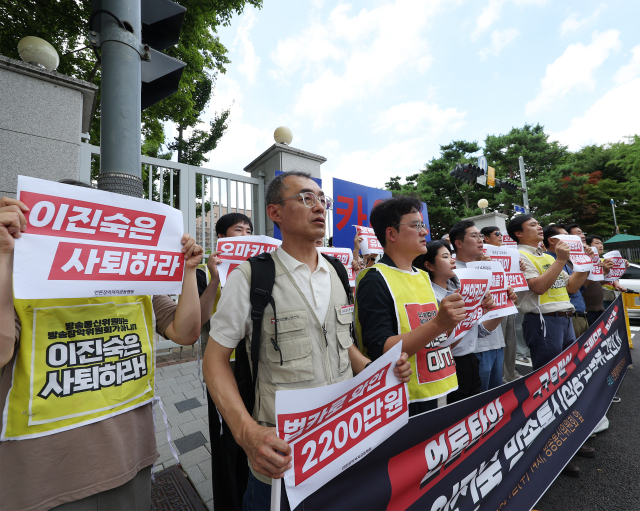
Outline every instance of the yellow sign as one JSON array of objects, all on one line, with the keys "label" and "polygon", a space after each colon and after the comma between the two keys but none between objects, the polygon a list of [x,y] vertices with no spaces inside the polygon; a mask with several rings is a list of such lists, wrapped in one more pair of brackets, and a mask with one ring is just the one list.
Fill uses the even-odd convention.
[{"label": "yellow sign", "polygon": [[22,325],[19,347],[11,388],[8,394],[1,440],[36,438],[103,420],[149,402],[154,397],[154,382],[155,356],[153,342],[154,317],[150,296],[126,296],[120,297],[52,300],[13,300]]},{"label": "yellow sign", "polygon": [[495,168],[488,166],[487,181],[488,186],[494,187],[495,185]]}]

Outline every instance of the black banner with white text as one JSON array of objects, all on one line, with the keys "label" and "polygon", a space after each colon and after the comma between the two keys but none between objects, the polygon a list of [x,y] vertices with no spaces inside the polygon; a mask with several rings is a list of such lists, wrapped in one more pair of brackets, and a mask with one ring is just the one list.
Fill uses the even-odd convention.
[{"label": "black banner with white text", "polygon": [[[302,505],[305,510],[343,510],[362,509],[398,511],[409,509],[433,511],[457,510],[530,510],[577,452],[606,413],[623,379],[631,359],[622,300],[619,296],[587,332],[549,364],[515,381],[451,405],[411,418],[406,425],[366,456],[305,499]],[[283,509],[288,505],[283,498]]]}]

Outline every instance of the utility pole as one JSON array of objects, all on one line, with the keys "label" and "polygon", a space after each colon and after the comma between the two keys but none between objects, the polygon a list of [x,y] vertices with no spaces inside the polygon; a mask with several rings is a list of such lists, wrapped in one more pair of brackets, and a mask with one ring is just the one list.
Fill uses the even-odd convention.
[{"label": "utility pole", "polygon": [[523,205],[527,214],[531,213],[530,212],[527,187],[525,173],[524,160],[521,155],[519,158],[519,165],[521,182],[523,197]]},{"label": "utility pole", "polygon": [[614,223],[615,228],[614,233],[614,235],[619,233],[617,223],[615,211],[615,203],[614,199],[610,199],[610,202],[612,207]]},{"label": "utility pole", "polygon": [[141,111],[177,91],[181,75],[185,64],[164,54],[162,50],[178,43],[180,30],[186,9],[170,0],[92,0],[92,13],[89,20],[89,39],[101,62],[101,98],[100,173],[98,180],[98,189],[136,197],[143,197],[141,158]]}]

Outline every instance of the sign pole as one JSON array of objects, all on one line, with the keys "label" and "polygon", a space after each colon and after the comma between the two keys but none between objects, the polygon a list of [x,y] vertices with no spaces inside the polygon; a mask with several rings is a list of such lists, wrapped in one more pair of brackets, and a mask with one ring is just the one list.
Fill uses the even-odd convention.
[{"label": "sign pole", "polygon": [[617,223],[615,211],[615,203],[614,199],[610,199],[610,202],[612,207],[614,223],[615,230],[614,231],[614,235],[619,233]]},{"label": "sign pole", "polygon": [[521,183],[522,187],[523,199],[523,203],[526,213],[529,214],[530,212],[527,187],[525,173],[524,160],[521,155],[519,158],[519,164]]}]

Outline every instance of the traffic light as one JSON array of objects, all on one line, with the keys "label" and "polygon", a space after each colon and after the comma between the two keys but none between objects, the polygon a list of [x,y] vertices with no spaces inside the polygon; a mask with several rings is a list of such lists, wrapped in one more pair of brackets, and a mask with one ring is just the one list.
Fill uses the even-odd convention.
[{"label": "traffic light", "polygon": [[[185,63],[161,52],[178,43],[181,26],[186,12],[186,8],[170,0],[129,0],[131,10],[136,8],[139,1],[141,28],[141,47],[139,51],[141,58],[141,111],[146,108],[177,92]],[[97,16],[91,26],[92,34],[101,33],[101,17]],[[92,0],[92,8],[94,13],[102,12],[103,0]],[[121,39],[125,42],[135,34],[135,30],[125,22],[124,25],[131,34],[128,37],[124,30]],[[135,36],[129,44],[135,46]]]},{"label": "traffic light", "polygon": [[483,175],[484,173],[483,169],[474,165],[469,163],[463,164],[457,164],[454,169],[450,173],[450,175],[455,178],[470,182],[470,183],[475,181],[477,177]]},{"label": "traffic light", "polygon": [[496,179],[496,187],[502,188],[509,191],[515,191],[518,189],[517,185],[508,181]]}]

